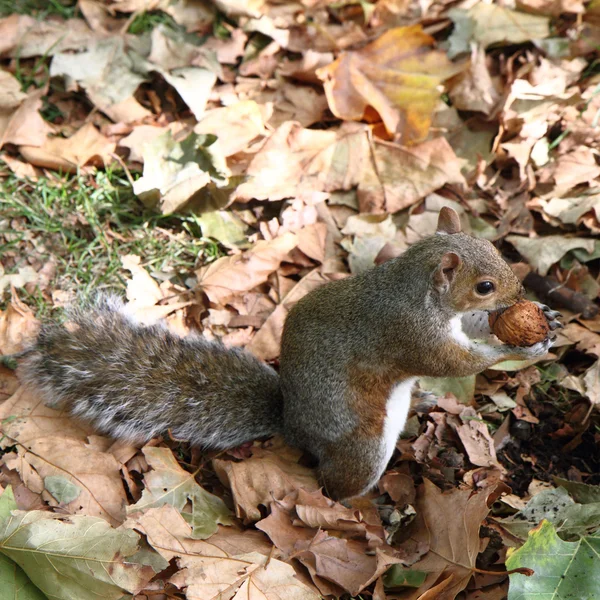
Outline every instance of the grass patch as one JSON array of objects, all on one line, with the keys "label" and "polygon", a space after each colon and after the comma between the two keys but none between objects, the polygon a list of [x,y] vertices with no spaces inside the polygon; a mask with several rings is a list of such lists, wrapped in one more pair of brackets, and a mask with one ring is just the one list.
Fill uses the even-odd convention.
[{"label": "grass patch", "polygon": [[142,34],[150,31],[162,24],[172,29],[179,29],[179,27],[172,18],[171,16],[161,11],[145,11],[135,16],[128,29],[128,33],[136,35]]},{"label": "grass patch", "polygon": [[[218,244],[202,237],[200,228],[194,215],[160,215],[145,208],[134,196],[129,182],[121,172],[108,170],[89,177],[79,176],[58,177],[54,180],[42,178],[36,182],[28,182],[11,175],[0,182],[0,259],[7,275],[31,264],[36,271],[51,260],[56,262],[56,270],[46,289],[28,293],[21,289],[19,295],[42,315],[51,310],[50,292],[54,290],[75,292],[84,296],[100,289],[124,289],[126,272],[121,265],[121,257],[127,254],[137,254],[150,273],[158,274],[159,279],[169,279],[183,284],[194,268],[203,263],[209,262],[222,254]],[[9,298],[5,291],[2,304]]]},{"label": "grass patch", "polygon": [[57,16],[65,19],[74,18],[78,10],[76,0],[0,0],[0,17],[5,17],[15,13],[35,16],[37,19],[41,20],[51,16]]}]

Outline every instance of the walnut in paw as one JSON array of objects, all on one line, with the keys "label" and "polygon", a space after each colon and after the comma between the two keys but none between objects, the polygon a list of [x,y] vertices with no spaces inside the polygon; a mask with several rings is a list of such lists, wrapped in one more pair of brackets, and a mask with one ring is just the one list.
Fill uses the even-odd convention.
[{"label": "walnut in paw", "polygon": [[550,332],[550,326],[543,310],[537,304],[523,299],[505,310],[490,313],[489,322],[492,332],[503,342],[513,346],[524,347],[531,346],[546,339]]}]

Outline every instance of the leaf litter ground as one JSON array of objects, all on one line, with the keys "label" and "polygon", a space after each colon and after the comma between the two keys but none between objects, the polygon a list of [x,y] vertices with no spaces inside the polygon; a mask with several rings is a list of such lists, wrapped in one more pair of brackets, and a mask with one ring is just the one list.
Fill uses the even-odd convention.
[{"label": "leaf litter ground", "polygon": [[17,352],[46,316],[60,318],[64,304],[102,288],[121,289],[141,319],[162,320],[183,336],[195,329],[276,363],[283,323],[290,307],[310,290],[401,254],[410,244],[433,232],[439,208],[447,204],[459,211],[464,229],[496,243],[532,295],[562,311],[564,324],[550,355],[534,364],[503,364],[474,378],[420,382],[438,398],[436,407],[418,402],[387,471],[374,492],[343,507],[324,497],[306,460],[275,438],[214,455],[172,439],[154,440],[143,448],[95,435],[92,430],[43,405],[38,397],[19,386],[18,372],[0,365],[0,586],[12,597],[107,598],[274,598],[310,599],[322,597],[477,599],[596,598],[600,512],[599,418],[600,390],[600,244],[599,75],[600,6],[597,2],[524,0],[517,5],[382,0],[356,3],[183,2],[18,0],[0,6],[0,354]]}]

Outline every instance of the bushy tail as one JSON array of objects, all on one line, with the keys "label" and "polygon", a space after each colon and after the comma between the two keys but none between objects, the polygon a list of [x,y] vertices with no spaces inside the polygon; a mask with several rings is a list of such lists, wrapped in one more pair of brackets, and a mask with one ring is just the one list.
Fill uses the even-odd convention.
[{"label": "bushy tail", "polygon": [[59,407],[91,423],[102,433],[126,439],[143,440],[170,432],[173,437],[204,447],[221,448],[233,447],[249,440],[282,431],[282,402],[278,376],[275,371],[252,355],[240,349],[227,349],[222,344],[208,341],[198,335],[181,338],[173,334],[163,324],[147,326],[139,324],[128,313],[121,299],[115,296],[98,295],[95,299],[69,309],[67,324],[43,323],[34,347],[29,349],[20,366],[19,374],[27,384],[39,390],[49,406]]}]

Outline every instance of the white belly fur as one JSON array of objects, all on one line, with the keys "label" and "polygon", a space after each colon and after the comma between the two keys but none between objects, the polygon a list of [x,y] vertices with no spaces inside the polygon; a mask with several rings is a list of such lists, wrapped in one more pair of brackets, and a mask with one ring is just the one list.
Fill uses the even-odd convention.
[{"label": "white belly fur", "polygon": [[410,378],[398,384],[393,388],[386,405],[386,415],[384,425],[383,441],[384,449],[383,470],[386,467],[393,453],[399,436],[405,426],[411,403],[411,394],[416,378]]}]

